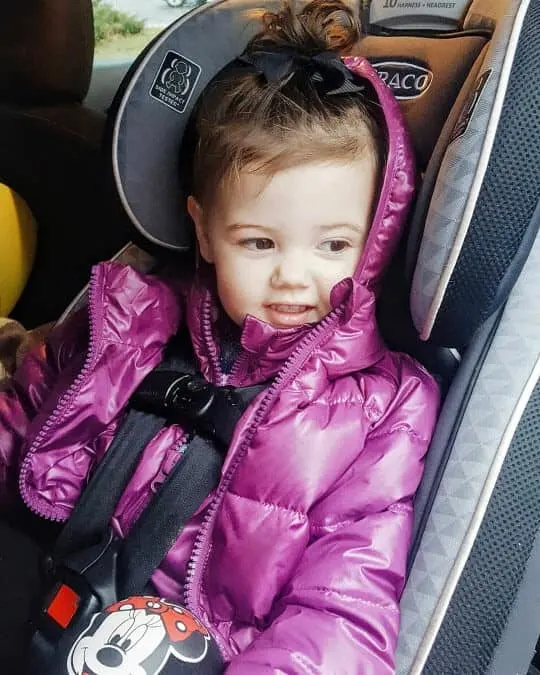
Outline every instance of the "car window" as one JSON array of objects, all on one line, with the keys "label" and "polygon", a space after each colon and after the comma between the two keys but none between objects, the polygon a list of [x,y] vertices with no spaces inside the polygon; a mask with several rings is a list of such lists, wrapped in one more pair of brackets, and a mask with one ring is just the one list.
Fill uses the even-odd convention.
[{"label": "car window", "polygon": [[96,65],[106,62],[121,62],[132,61],[142,50],[149,41],[165,27],[187,12],[203,3],[206,0],[92,0],[94,15],[94,28],[96,44],[94,61]]}]

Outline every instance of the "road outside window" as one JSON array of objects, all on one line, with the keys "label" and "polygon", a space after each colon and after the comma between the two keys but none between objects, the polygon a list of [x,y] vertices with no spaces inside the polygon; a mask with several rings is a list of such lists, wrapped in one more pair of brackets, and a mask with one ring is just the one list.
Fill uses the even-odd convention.
[{"label": "road outside window", "polygon": [[206,0],[92,0],[93,4],[96,46],[95,51],[95,62],[127,61],[132,60],[138,55],[149,41],[165,27],[187,12]]}]

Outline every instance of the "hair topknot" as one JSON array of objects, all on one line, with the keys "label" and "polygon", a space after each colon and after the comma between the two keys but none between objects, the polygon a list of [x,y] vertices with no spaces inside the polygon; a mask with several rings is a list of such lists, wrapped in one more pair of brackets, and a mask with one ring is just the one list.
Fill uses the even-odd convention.
[{"label": "hair topknot", "polygon": [[[310,69],[301,66],[284,80],[268,78],[241,60],[232,63],[218,74],[201,95],[194,119],[194,148],[190,190],[201,204],[209,208],[215,205],[217,198],[234,188],[234,183],[244,171],[257,172],[270,176],[279,171],[308,162],[349,162],[368,155],[379,173],[385,162],[386,126],[377,100],[368,94],[369,85],[365,83],[362,89],[366,95],[352,92],[325,92],[320,83],[308,75]],[[256,16],[261,22],[261,29],[250,42],[243,57],[274,51],[295,52],[309,60],[329,51],[341,56],[346,55],[359,38],[359,27],[351,9],[340,0],[313,0],[296,13],[290,4],[285,4],[278,12],[259,11]]]},{"label": "hair topknot", "polygon": [[277,12],[262,11],[263,30],[254,37],[248,49],[252,49],[273,47],[277,48],[294,46],[298,51],[309,56],[320,52],[329,50],[339,52],[349,49],[356,43],[360,34],[360,26],[352,10],[340,0],[314,0],[309,3],[297,14],[291,4],[287,3]]}]

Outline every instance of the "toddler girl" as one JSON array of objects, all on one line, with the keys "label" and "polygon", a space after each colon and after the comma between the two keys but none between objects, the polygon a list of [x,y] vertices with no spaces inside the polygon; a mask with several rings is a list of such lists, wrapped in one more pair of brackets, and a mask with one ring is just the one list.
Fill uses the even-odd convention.
[{"label": "toddler girl", "polygon": [[[263,28],[239,59],[223,70],[202,95],[195,118],[196,139],[188,209],[195,226],[201,260],[194,278],[182,285],[113,264],[99,264],[92,273],[88,307],[52,333],[45,347],[30,354],[0,397],[0,477],[6,503],[19,491],[29,509],[47,519],[66,521],[90,475],[108,449],[132,393],[161,360],[165,346],[178,331],[188,329],[202,375],[214,385],[244,387],[272,381],[243,414],[228,451],[219,485],[181,532],[151,580],[158,594],[192,609],[215,638],[231,675],[256,675],[260,673],[392,674],[399,621],[399,597],[403,586],[412,521],[412,503],[436,417],[439,393],[431,376],[408,356],[389,352],[379,334],[375,317],[375,290],[397,242],[414,187],[413,160],[398,106],[367,62],[359,57],[340,59],[358,37],[352,13],[338,0],[314,0],[296,17],[290,9],[263,16]],[[166,425],[149,443],[117,507],[112,526],[123,538],[182,455],[186,436],[179,424]]]}]

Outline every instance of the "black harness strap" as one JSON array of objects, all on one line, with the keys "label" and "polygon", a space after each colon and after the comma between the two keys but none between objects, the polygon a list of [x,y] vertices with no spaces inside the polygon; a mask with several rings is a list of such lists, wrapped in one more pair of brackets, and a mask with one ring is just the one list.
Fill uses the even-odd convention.
[{"label": "black harness strap", "polygon": [[[206,498],[219,484],[223,462],[236,425],[249,402],[267,386],[258,386],[243,390],[217,389],[207,384],[201,377],[202,382],[193,381],[197,392],[201,392],[203,386],[208,388],[211,401],[206,403],[200,398],[204,414],[192,422],[197,432],[186,446],[182,456],[152,500],[132,528],[121,549],[118,570],[119,594],[124,597],[140,592],[146,585],[176,539],[178,535]],[[199,427],[198,419],[202,420]]]},{"label": "black harness strap", "polygon": [[216,449],[211,442],[196,435],[186,448],[183,456],[177,463],[169,476],[135,524],[122,546],[118,563],[118,590],[120,597],[127,597],[142,591],[184,527],[206,498],[219,484],[223,456]]},{"label": "black harness strap", "polygon": [[114,511],[127,484],[137,465],[143,450],[165,424],[165,419],[132,409],[128,413],[113,440],[109,448],[86,487],[55,543],[53,557],[57,560],[62,560],[73,553],[97,544],[108,530]]},{"label": "black harness strap", "polygon": [[[93,551],[100,542],[107,542],[107,546],[118,552],[116,581],[119,597],[142,592],[184,526],[219,483],[222,465],[236,425],[247,406],[267,385],[238,389],[228,387],[216,388],[196,373],[194,356],[184,337],[172,341],[161,365],[146,377],[131,399],[129,411],[56,542],[53,558],[79,572],[89,558],[80,551]],[[178,422],[192,435],[172,471],[137,521],[123,542],[111,542],[110,522],[120,498],[136,468],[145,447],[166,424]]]}]

